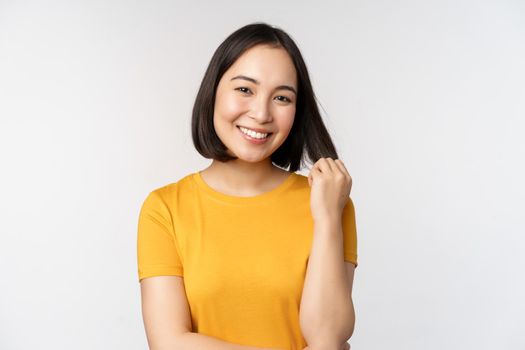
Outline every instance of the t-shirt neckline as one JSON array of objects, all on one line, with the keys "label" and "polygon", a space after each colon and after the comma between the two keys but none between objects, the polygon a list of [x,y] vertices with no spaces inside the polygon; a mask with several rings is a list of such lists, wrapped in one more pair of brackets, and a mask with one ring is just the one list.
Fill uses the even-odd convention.
[{"label": "t-shirt neckline", "polygon": [[192,174],[192,178],[202,191],[203,191],[208,195],[221,201],[233,204],[255,204],[269,201],[276,198],[293,184],[298,177],[297,173],[291,172],[285,180],[280,183],[277,187],[263,193],[253,196],[246,197],[242,196],[236,196],[223,193],[216,190],[207,184],[203,179],[199,171]]}]

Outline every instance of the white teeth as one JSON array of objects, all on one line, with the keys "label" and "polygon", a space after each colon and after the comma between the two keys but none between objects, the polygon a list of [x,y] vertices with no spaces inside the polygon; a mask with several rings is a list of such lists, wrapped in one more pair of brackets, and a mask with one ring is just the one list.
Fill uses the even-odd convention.
[{"label": "white teeth", "polygon": [[268,133],[259,133],[246,128],[240,127],[239,127],[242,132],[254,138],[261,139],[263,139],[267,137]]}]

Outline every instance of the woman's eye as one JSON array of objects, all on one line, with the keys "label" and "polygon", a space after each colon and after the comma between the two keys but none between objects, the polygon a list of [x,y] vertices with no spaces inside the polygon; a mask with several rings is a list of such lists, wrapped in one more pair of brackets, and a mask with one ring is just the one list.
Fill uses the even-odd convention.
[{"label": "woman's eye", "polygon": [[240,87],[234,90],[238,90],[242,92],[246,92],[243,90],[247,90],[250,91],[250,89],[245,87]]},{"label": "woman's eye", "polygon": [[284,99],[279,99],[279,101],[288,102],[292,102],[288,97],[284,96],[278,96],[276,97],[281,97]]}]

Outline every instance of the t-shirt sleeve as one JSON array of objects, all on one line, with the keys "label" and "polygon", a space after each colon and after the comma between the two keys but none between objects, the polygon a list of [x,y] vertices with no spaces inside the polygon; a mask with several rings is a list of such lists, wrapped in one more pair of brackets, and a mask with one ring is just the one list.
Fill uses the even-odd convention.
[{"label": "t-shirt sleeve", "polygon": [[344,260],[350,262],[354,263],[357,268],[357,258],[357,233],[356,228],[355,209],[352,201],[350,197],[346,204],[343,210],[342,219],[342,224],[344,243]]},{"label": "t-shirt sleeve", "polygon": [[138,274],[139,282],[146,277],[166,275],[172,275],[183,276],[183,267],[180,256],[170,212],[165,202],[157,191],[151,191],[143,203],[139,214],[137,238],[137,256]]}]

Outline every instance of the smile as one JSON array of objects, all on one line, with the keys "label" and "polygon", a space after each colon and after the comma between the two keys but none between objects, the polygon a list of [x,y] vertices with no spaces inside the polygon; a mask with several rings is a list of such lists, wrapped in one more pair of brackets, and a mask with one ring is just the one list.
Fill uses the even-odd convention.
[{"label": "smile", "polygon": [[273,133],[263,133],[257,132],[253,130],[239,126],[237,126],[241,131],[244,134],[256,139],[264,139]]},{"label": "smile", "polygon": [[239,131],[241,136],[246,140],[252,143],[253,144],[262,144],[266,142],[270,137],[273,133],[259,133],[252,131],[254,130],[247,129],[243,127],[237,126],[237,128]]}]

